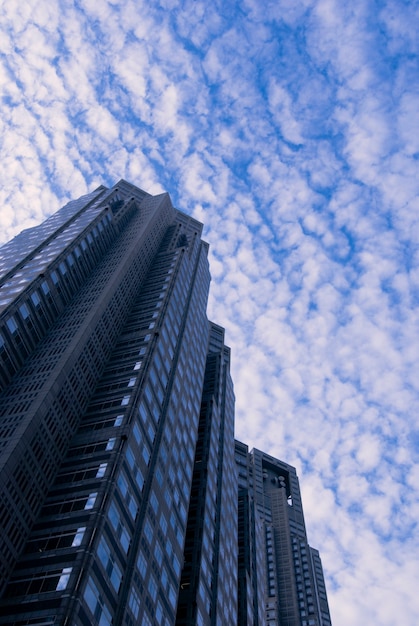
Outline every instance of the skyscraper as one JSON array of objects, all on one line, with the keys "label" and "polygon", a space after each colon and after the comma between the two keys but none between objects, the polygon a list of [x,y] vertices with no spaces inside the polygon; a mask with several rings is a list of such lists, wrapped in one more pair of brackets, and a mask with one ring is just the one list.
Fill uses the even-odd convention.
[{"label": "skyscraper", "polygon": [[[298,480],[295,468],[256,449],[249,453],[247,445],[236,441],[236,460],[239,472],[239,590],[243,625],[264,623],[268,626],[330,626],[331,624],[322,566],[318,551],[308,545]],[[262,602],[264,609],[264,618],[260,616]],[[244,615],[249,615],[248,620],[244,621]],[[265,572],[267,576],[261,576],[261,572]]]},{"label": "skyscraper", "polygon": [[234,398],[229,368],[231,351],[224,344],[224,329],[211,323],[209,350],[206,363],[191,493],[177,615],[177,624],[192,626],[196,624],[237,624],[237,482],[234,457]]},{"label": "skyscraper", "polygon": [[[241,607],[256,606],[254,624],[265,624],[266,583],[263,534],[268,514],[261,503],[265,499],[253,485],[247,453],[247,510],[253,529],[248,541],[256,574],[244,597],[240,581],[243,519],[241,493],[239,501],[234,440],[234,394],[229,370],[230,352],[224,343],[224,329],[207,321],[206,306],[210,279],[206,243],[201,240],[202,224],[173,208],[168,194],[153,196],[122,180],[110,190],[103,187],[66,205],[41,225],[23,232],[0,250],[0,624],[75,625],[187,625],[244,624]],[[278,591],[275,601],[283,604],[286,594]]]}]

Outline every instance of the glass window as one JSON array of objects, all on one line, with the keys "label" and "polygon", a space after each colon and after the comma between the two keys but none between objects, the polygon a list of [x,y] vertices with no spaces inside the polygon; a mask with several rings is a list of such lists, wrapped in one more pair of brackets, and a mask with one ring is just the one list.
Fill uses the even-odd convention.
[{"label": "glass window", "polygon": [[146,465],[148,465],[150,458],[150,453],[146,445],[145,444],[142,451],[142,455]]},{"label": "glass window", "polygon": [[100,593],[95,583],[90,576],[84,594],[84,599],[91,612],[99,626],[110,626],[112,619],[111,613],[105,603],[104,599]]},{"label": "glass window", "polygon": [[92,493],[88,498],[84,507],[85,510],[88,510],[93,508],[94,507],[97,495],[97,491],[96,493]]},{"label": "glass window", "polygon": [[116,536],[117,536],[124,551],[127,553],[130,545],[130,537],[129,533],[115,504],[112,502],[109,510],[108,517],[112,526],[116,532]]},{"label": "glass window", "polygon": [[106,471],[107,465],[107,463],[101,463],[97,471],[96,478],[100,478],[104,476]]},{"label": "glass window", "polygon": [[7,321],[7,326],[10,332],[13,334],[17,331],[17,325],[15,320],[13,316],[11,316]]},{"label": "glass window", "polygon": [[168,575],[167,570],[165,566],[163,566],[161,573],[161,582],[163,589],[167,589],[166,588],[168,581]]},{"label": "glass window", "polygon": [[134,520],[136,516],[138,509],[137,503],[133,495],[130,490],[128,483],[124,475],[123,476],[122,472],[118,478],[117,483],[119,487],[124,500],[127,505],[129,513]]},{"label": "glass window", "polygon": [[99,559],[115,590],[118,592],[122,576],[122,572],[117,563],[115,557],[112,552],[105,538],[102,537],[99,544],[98,549],[98,555]]},{"label": "glass window", "polygon": [[59,281],[59,279],[57,273],[54,271],[51,272],[51,277],[54,284],[57,285]]},{"label": "glass window", "polygon": [[135,618],[137,619],[139,614],[140,604],[140,597],[137,592],[133,587],[131,591],[129,598],[129,606]]},{"label": "glass window", "polygon": [[70,568],[64,568],[60,577],[57,584],[56,590],[62,590],[66,589],[70,575],[72,570],[71,566]]},{"label": "glass window", "polygon": [[131,447],[132,446],[128,446],[126,454],[126,458],[129,466],[132,470],[133,469],[135,465],[135,455]]},{"label": "glass window", "polygon": [[141,431],[139,427],[137,422],[135,422],[133,430],[133,434],[136,441],[139,446],[141,443],[143,438],[142,437]]},{"label": "glass window", "polygon": [[31,294],[32,303],[33,302],[35,306],[38,306],[40,303],[40,299],[36,291]]},{"label": "glass window", "polygon": [[151,574],[148,585],[148,590],[152,599],[155,603],[157,597],[157,593],[158,587],[157,582],[154,576],[152,575]]},{"label": "glass window", "polygon": [[72,547],[76,547],[81,545],[84,535],[86,529],[85,527],[82,527],[78,528],[73,540],[72,545]]},{"label": "glass window", "polygon": [[156,560],[160,567],[161,567],[163,558],[163,554],[162,549],[159,543],[157,541],[156,543],[154,552]]},{"label": "glass window", "polygon": [[146,520],[146,522],[144,528],[144,533],[149,543],[151,544],[153,539],[153,529],[149,520]]},{"label": "glass window", "polygon": [[153,491],[150,498],[150,502],[153,510],[156,515],[157,515],[158,507],[158,499],[155,493]]},{"label": "glass window", "polygon": [[109,451],[113,449],[115,445],[116,439],[115,437],[109,439],[107,444],[106,447],[106,451]]},{"label": "glass window", "polygon": [[117,483],[124,498],[127,495],[128,491],[128,485],[127,481],[122,473],[121,473],[119,477],[118,478]]},{"label": "glass window", "polygon": [[20,312],[23,318],[24,319],[26,319],[30,316],[29,311],[26,305],[27,304],[22,304],[19,309]]},{"label": "glass window", "polygon": [[135,478],[135,480],[140,490],[142,490],[142,489],[144,485],[144,479],[143,475],[141,471],[138,467],[136,467]]},{"label": "glass window", "polygon": [[132,471],[132,475],[140,489],[141,490],[144,484],[144,478],[142,473],[135,460],[135,455],[131,447],[128,446],[126,454],[127,461]]},{"label": "glass window", "polygon": [[128,495],[126,500],[129,512],[132,518],[135,520],[138,511],[138,507],[136,502],[132,494],[128,494]]},{"label": "glass window", "polygon": [[152,443],[154,440],[155,434],[155,430],[152,424],[149,424],[147,430],[148,435]]},{"label": "glass window", "polygon": [[180,563],[177,557],[174,554],[173,560],[173,564],[175,572],[177,576],[180,574]]},{"label": "glass window", "polygon": [[165,546],[166,552],[169,558],[170,559],[173,553],[173,548],[172,543],[168,537],[166,539],[166,544]]},{"label": "glass window", "polygon": [[176,599],[177,601],[175,589],[172,584],[169,584],[169,600],[171,604],[173,609],[175,609],[176,605]]},{"label": "glass window", "polygon": [[143,401],[140,404],[138,411],[139,411],[139,414],[143,422],[146,422],[148,418],[148,412],[146,406]]},{"label": "glass window", "polygon": [[166,535],[168,526],[167,521],[164,515],[165,514],[162,514],[159,521],[163,534]]},{"label": "glass window", "polygon": [[115,418],[114,427],[117,427],[121,425],[123,421],[123,415],[119,415]]},{"label": "glass window", "polygon": [[112,502],[109,510],[108,517],[114,529],[117,529],[119,520],[119,514],[115,504],[113,503]]},{"label": "glass window", "polygon": [[140,553],[137,560],[137,567],[139,572],[145,580],[147,568],[147,560],[141,551]]}]

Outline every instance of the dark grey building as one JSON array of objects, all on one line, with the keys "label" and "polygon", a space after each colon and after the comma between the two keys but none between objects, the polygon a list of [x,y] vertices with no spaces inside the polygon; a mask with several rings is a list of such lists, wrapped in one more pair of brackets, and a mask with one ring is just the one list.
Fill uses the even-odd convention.
[{"label": "dark grey building", "polygon": [[[240,455],[245,461],[246,481],[241,470],[239,498],[234,436],[234,396],[230,373],[230,352],[224,343],[224,329],[207,321],[206,308],[210,278],[206,243],[201,240],[202,224],[173,208],[168,194],[153,196],[122,180],[111,189],[103,187],[67,205],[39,226],[25,231],[0,249],[0,625],[171,625],[290,624],[277,607],[286,606],[282,581],[273,600],[277,622],[266,621],[266,601],[271,602],[269,568],[264,571],[267,522],[266,494],[255,487],[259,468],[242,444]],[[299,606],[298,587],[286,607]],[[319,555],[310,557],[321,572]],[[272,531],[276,528],[275,516],[270,509]],[[287,573],[278,566],[278,576]]]},{"label": "dark grey building", "polygon": [[2,374],[1,415],[1,511],[2,599],[0,623],[91,624],[174,623],[184,547],[209,332],[206,310],[209,280],[206,244],[200,240],[202,225],[174,209],[167,194],[153,197],[122,181],[112,189],[101,189],[68,205],[37,228],[29,230],[1,249],[3,260],[1,339]]},{"label": "dark grey building", "polygon": [[194,467],[184,554],[184,564],[182,572],[176,623],[183,626],[229,624],[237,624],[237,478],[234,455],[234,397],[229,368],[230,362],[230,350],[224,344],[224,329],[211,323],[209,350],[206,363]]},{"label": "dark grey building", "polygon": [[246,445],[236,440],[236,461],[239,473],[239,558],[238,563],[240,608],[243,626],[262,624],[272,626],[331,626],[330,616],[322,567],[318,551],[308,545],[298,479],[295,468],[256,449],[249,453]]}]

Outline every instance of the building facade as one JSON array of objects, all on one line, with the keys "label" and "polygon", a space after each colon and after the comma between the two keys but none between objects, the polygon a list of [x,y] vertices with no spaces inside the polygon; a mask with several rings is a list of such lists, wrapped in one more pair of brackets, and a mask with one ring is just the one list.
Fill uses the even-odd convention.
[{"label": "building facade", "polygon": [[295,468],[256,449],[249,453],[247,445],[236,441],[236,461],[238,469],[239,504],[239,593],[241,600],[242,625],[264,624],[273,626],[331,626],[331,622],[321,561],[318,551],[308,545],[298,479]]},{"label": "building facade", "polygon": [[224,329],[211,323],[209,349],[206,364],[197,440],[184,555],[184,564],[182,572],[176,623],[183,626],[229,624],[238,624],[237,597],[237,484],[234,451],[234,398],[230,370],[230,350],[224,344]]},{"label": "building facade", "polygon": [[[206,308],[210,279],[206,244],[201,238],[202,224],[173,208],[168,194],[153,196],[122,180],[110,189],[103,187],[68,204],[39,226],[23,232],[0,250],[0,625],[173,625],[288,624],[276,609],[276,622],[267,621],[266,605],[270,579],[265,573],[266,497],[253,486],[259,471],[242,445],[240,458],[246,459],[247,483],[237,479],[238,444],[234,442],[234,396],[230,373],[230,350],[224,345],[224,329],[207,321]],[[280,585],[272,602],[283,607],[285,594]],[[243,537],[249,540],[245,565]],[[243,609],[250,621],[244,622]]]}]

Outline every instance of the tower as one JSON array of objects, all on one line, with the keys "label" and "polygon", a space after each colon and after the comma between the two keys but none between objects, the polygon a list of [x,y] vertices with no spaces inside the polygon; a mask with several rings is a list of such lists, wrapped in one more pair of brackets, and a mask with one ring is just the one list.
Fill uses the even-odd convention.
[{"label": "tower", "polygon": [[[103,187],[68,204],[37,227],[26,230],[0,249],[0,625],[17,626],[135,626],[189,626],[330,625],[319,555],[307,543],[295,469],[234,440],[234,394],[230,371],[230,350],[225,344],[223,328],[207,320],[206,309],[210,279],[207,256],[208,246],[201,238],[202,224],[174,208],[168,194],[151,195],[122,180],[110,189]],[[311,588],[300,589],[298,568],[309,573]]]},{"label": "tower", "polygon": [[[267,454],[255,449],[249,454],[247,445],[236,441],[236,460],[239,478],[239,593],[242,616],[241,625],[265,624],[271,626],[331,626],[322,566],[319,553],[308,544],[298,479],[295,468]],[[262,598],[265,610],[263,619],[260,610]]]},{"label": "tower", "polygon": [[1,344],[2,370],[1,542],[3,594],[0,623],[26,622],[51,624],[132,623],[148,623],[152,615],[174,622],[183,551],[209,332],[206,309],[209,280],[206,244],[200,240],[202,225],[174,209],[167,194],[154,197],[121,180],[112,190],[102,188],[68,205],[40,226],[25,232],[2,248],[3,264]]},{"label": "tower", "polygon": [[237,623],[237,481],[234,454],[234,397],[230,371],[230,349],[224,345],[224,329],[211,323],[209,350],[207,357],[202,397],[185,547],[184,565],[182,572],[176,623],[180,626],[231,624]]}]

